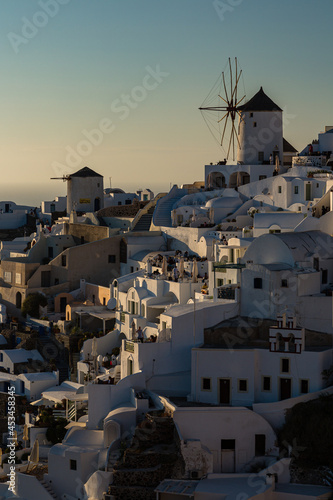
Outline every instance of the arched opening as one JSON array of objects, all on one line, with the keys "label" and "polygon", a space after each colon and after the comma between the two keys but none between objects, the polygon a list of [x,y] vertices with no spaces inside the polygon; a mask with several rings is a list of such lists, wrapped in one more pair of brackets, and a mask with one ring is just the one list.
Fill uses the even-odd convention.
[{"label": "arched opening", "polygon": [[17,292],[16,295],[16,307],[19,309],[21,309],[22,303],[22,294],[19,292]]},{"label": "arched opening", "polygon": [[276,338],[276,350],[279,351],[284,351],[285,349],[285,344],[281,333],[277,333]]},{"label": "arched opening", "polygon": [[95,198],[94,203],[94,211],[99,211],[100,209],[100,198]]},{"label": "arched opening", "polygon": [[229,188],[234,188],[250,183],[250,176],[247,172],[240,171],[236,172],[235,172],[230,175],[229,184]]},{"label": "arched opening", "polygon": [[105,447],[109,447],[113,441],[118,440],[121,436],[121,429],[119,423],[118,423],[114,421],[110,421],[106,423],[104,430],[104,445]]},{"label": "arched opening", "polygon": [[209,188],[216,189],[227,188],[226,183],[225,176],[220,172],[212,172],[208,175],[207,182],[207,187]]}]

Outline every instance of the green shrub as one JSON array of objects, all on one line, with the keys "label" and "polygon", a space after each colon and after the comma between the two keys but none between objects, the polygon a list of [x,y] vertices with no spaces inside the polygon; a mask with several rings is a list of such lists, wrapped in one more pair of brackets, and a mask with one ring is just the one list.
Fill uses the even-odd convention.
[{"label": "green shrub", "polygon": [[21,311],[24,318],[27,314],[35,318],[39,318],[39,306],[45,307],[47,304],[47,298],[43,295],[39,292],[35,293],[29,294],[23,302]]}]

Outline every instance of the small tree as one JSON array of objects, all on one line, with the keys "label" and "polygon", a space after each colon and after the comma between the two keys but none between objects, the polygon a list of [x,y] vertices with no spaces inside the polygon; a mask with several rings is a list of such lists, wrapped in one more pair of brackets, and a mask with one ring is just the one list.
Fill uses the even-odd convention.
[{"label": "small tree", "polygon": [[21,311],[23,316],[26,317],[27,314],[33,317],[38,318],[39,318],[39,306],[45,307],[47,304],[47,298],[43,295],[37,292],[38,293],[35,293],[29,294],[23,302]]}]

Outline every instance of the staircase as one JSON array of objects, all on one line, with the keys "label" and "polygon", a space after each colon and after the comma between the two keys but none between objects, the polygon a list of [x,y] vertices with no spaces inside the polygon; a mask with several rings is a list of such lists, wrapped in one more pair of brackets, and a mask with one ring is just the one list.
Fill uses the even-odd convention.
[{"label": "staircase", "polygon": [[40,482],[42,486],[43,486],[50,496],[56,500],[58,500],[58,496],[57,496],[52,488],[48,482],[43,479],[41,479]]},{"label": "staircase", "polygon": [[162,226],[167,227],[172,227],[172,222],[171,213],[174,205],[178,201],[184,196],[188,193],[186,189],[180,189],[175,185],[166,196],[160,199],[157,204],[153,216],[153,222],[156,227]]},{"label": "staircase", "polygon": [[[115,370],[114,384],[116,384],[120,381],[121,377],[121,370],[119,369],[117,370]],[[120,369],[120,366],[119,367]]]},{"label": "staircase", "polygon": [[151,224],[152,219],[155,208],[155,206],[151,206],[147,212],[147,213],[142,214],[140,218],[138,220],[135,225],[132,229],[132,231],[136,232],[143,231],[149,231]]}]

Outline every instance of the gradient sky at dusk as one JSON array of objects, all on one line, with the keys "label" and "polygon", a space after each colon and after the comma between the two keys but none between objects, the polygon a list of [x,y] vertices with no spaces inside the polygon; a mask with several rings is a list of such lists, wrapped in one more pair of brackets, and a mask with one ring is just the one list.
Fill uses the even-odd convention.
[{"label": "gradient sky at dusk", "polygon": [[[236,56],[243,71],[246,94],[249,100],[263,85],[265,91],[288,115],[284,135],[299,151],[328,125],[333,125],[332,0],[157,0],[49,0],[58,11],[53,17],[42,13],[41,4],[48,4],[48,0],[2,0],[0,21],[1,171],[0,199],[33,204],[65,194],[65,183],[49,178],[67,174],[87,165],[103,175],[107,187],[112,176],[112,186],[129,190],[150,187],[155,193],[168,190],[171,182],[180,184],[203,179],[203,165],[223,159],[226,155],[213,140],[198,110],[228,59]],[[95,138],[96,144],[88,154],[69,164],[66,158],[68,147],[75,149],[85,137],[83,131],[95,130],[105,118],[112,122],[112,129]],[[130,93],[144,81],[149,82],[150,88],[143,99],[127,112],[116,112],[124,95]],[[168,73],[153,90],[153,77],[147,78],[148,67]],[[26,20],[42,25],[30,32]]]}]

